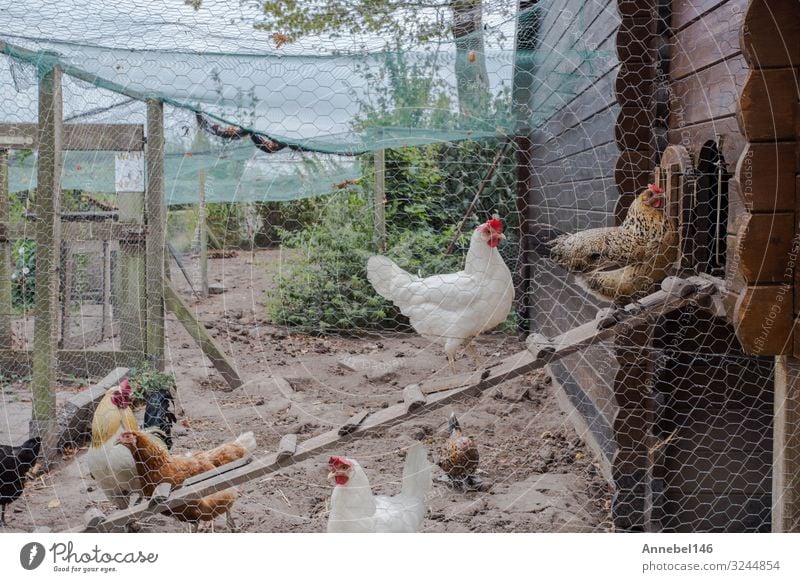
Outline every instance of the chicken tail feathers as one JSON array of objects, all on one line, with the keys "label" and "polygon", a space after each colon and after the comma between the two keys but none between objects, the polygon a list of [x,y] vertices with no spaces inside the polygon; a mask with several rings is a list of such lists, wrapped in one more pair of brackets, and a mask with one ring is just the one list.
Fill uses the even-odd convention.
[{"label": "chicken tail feathers", "polygon": [[542,256],[549,257],[554,246],[556,246],[559,240],[568,235],[563,231],[550,225],[541,223],[535,223],[531,228],[534,250]]},{"label": "chicken tail feathers", "polygon": [[459,422],[455,414],[456,413],[451,413],[448,422],[448,431],[451,436],[458,432],[462,430]]},{"label": "chicken tail feathers", "polygon": [[411,446],[408,450],[403,471],[402,484],[402,494],[418,499],[423,500],[428,496],[432,488],[432,474],[433,466],[428,460],[428,452],[422,443],[418,442]]},{"label": "chicken tail feathers", "polygon": [[369,258],[367,264],[367,277],[377,293],[386,299],[392,301],[396,300],[396,292],[418,278],[407,272],[394,263],[391,259],[381,255],[374,255]]},{"label": "chicken tail feathers", "polygon": [[247,432],[240,435],[235,441],[235,443],[243,447],[246,451],[251,452],[255,450],[257,444],[253,432]]}]

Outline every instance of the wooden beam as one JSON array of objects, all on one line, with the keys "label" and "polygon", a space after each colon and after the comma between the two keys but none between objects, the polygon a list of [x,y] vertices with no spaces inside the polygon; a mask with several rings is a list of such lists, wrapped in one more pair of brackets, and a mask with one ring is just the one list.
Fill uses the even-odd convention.
[{"label": "wooden beam", "polygon": [[37,189],[33,206],[38,219],[34,228],[37,242],[36,253],[33,374],[32,379],[33,409],[30,433],[42,436],[43,442],[41,456],[46,467],[57,459],[56,398],[55,392],[58,332],[59,278],[60,248],[61,244],[60,231],[62,152],[62,98],[61,69],[54,67],[40,75],[39,84]]},{"label": "wooden beam", "polygon": [[199,278],[200,296],[204,298],[208,297],[208,237],[207,214],[205,196],[205,189],[206,179],[205,170],[201,170],[198,177],[198,235],[199,257]]},{"label": "wooden beam", "polygon": [[[79,350],[65,349],[58,351],[57,374],[63,376],[69,376],[81,378],[102,377],[115,367],[141,367],[144,362],[144,357],[142,353],[110,350]],[[33,350],[0,350],[0,372],[7,375],[25,376],[32,374]]]},{"label": "wooden beam", "polygon": [[748,284],[793,283],[793,274],[790,269],[787,277],[787,265],[791,265],[790,258],[793,244],[795,223],[794,212],[781,213],[751,214],[746,212],[740,219],[737,237],[739,247],[737,251],[740,272]]},{"label": "wooden beam", "polygon": [[792,349],[793,315],[793,290],[790,284],[758,285],[746,287],[740,294],[735,305],[733,323],[736,335],[745,352],[752,355],[781,355],[791,353]]},{"label": "wooden beam", "polygon": [[766,143],[748,143],[738,161],[735,174],[741,197],[747,210],[756,213],[762,212],[795,211],[795,156],[796,142],[768,142]]},{"label": "wooden beam", "polygon": [[235,389],[244,383],[235,368],[224,352],[196,318],[189,307],[180,297],[171,284],[165,284],[164,289],[164,300],[167,309],[173,313],[204,353],[230,386]]},{"label": "wooden beam", "polygon": [[[118,223],[72,222],[62,222],[61,231],[61,240],[66,241],[113,241],[118,240],[133,243],[137,243],[144,240],[147,231],[145,225],[123,222]],[[22,223],[18,222],[8,223],[0,220],[0,241],[8,241],[28,239],[32,239],[33,227],[31,223]],[[131,212],[124,209],[122,219],[128,220],[127,216]],[[141,197],[142,193],[137,193]]]},{"label": "wooden beam", "polygon": [[[62,151],[142,151],[144,147],[144,133],[142,125],[130,124],[63,124],[63,146]],[[0,148],[11,149],[38,149],[37,125],[29,123],[0,123]]]},{"label": "wooden beam", "polygon": [[377,251],[383,253],[386,249],[386,236],[385,213],[386,196],[385,191],[385,150],[381,149],[374,152],[375,195],[374,204],[374,233]]},{"label": "wooden beam", "polygon": [[772,532],[785,532],[800,533],[800,360],[790,356],[779,356],[776,360],[773,443],[772,510]]},{"label": "wooden beam", "polygon": [[154,368],[163,370],[165,338],[164,313],[165,270],[166,252],[166,211],[164,177],[164,125],[163,102],[151,99],[147,103],[147,168],[146,223],[148,227],[148,236],[146,240],[146,249],[145,270],[147,282],[146,335],[146,349],[149,361]]},{"label": "wooden beam", "polygon": [[[150,505],[143,503],[115,513],[85,531],[107,532],[116,530],[134,521],[225,489],[248,482],[319,454],[349,441],[383,431],[409,419],[471,396],[476,396],[497,385],[545,366],[554,359],[558,359],[609,337],[615,332],[651,323],[666,313],[679,309],[695,301],[702,301],[717,292],[714,286],[698,278],[691,278],[697,286],[694,294],[684,298],[661,290],[643,299],[646,306],[641,312],[629,307],[618,326],[598,330],[595,322],[590,322],[553,339],[554,352],[547,352],[547,357],[534,358],[527,349],[507,357],[495,365],[487,368],[478,375],[465,374],[460,376],[466,385],[429,395],[424,404],[414,409],[409,407],[405,401],[373,412],[362,411],[344,425],[298,443],[294,454],[277,453],[254,459],[252,463],[191,485],[175,489],[164,502]],[[427,381],[420,385],[420,391],[425,394]]]},{"label": "wooden beam", "polygon": [[781,69],[754,69],[749,71],[738,104],[737,114],[742,131],[750,142],[758,142],[796,139],[798,107],[798,73],[796,68],[785,68]]},{"label": "wooden beam", "polygon": [[[133,238],[120,244],[120,250],[116,265],[117,275],[116,280],[118,301],[115,306],[115,319],[119,322],[120,332],[120,346],[122,350],[138,352],[144,355],[146,351],[146,339],[145,328],[147,304],[146,299],[146,280],[144,246],[144,238]],[[141,229],[144,218],[144,192],[118,192],[118,200],[120,224],[132,229]]]},{"label": "wooden beam", "polygon": [[752,0],[749,4],[742,27],[741,40],[741,48],[749,63],[754,68],[796,66],[800,65],[800,45],[797,41],[800,36],[800,13],[796,0]]},{"label": "wooden beam", "polygon": [[[11,267],[11,246],[8,241],[0,238],[0,349],[10,349],[12,345],[12,294],[11,275],[13,271]],[[8,164],[8,151],[0,148],[0,223],[8,222],[9,218]]]}]

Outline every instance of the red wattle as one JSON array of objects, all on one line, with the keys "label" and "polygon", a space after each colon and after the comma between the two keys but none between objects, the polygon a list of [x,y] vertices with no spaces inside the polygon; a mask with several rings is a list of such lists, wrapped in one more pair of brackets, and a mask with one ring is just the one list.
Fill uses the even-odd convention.
[{"label": "red wattle", "polygon": [[348,482],[349,478],[345,475],[335,475],[335,481],[337,485],[344,485]]}]

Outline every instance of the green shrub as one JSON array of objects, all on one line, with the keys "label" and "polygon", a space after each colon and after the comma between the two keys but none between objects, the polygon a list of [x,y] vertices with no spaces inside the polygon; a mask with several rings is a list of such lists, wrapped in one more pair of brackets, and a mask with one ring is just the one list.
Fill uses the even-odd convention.
[{"label": "green shrub", "polygon": [[132,368],[129,373],[128,377],[132,390],[132,403],[137,406],[145,403],[149,394],[158,390],[165,389],[174,394],[176,389],[176,381],[174,376],[148,367],[142,368]]},{"label": "green shrub", "polygon": [[[356,329],[407,328],[407,322],[392,304],[377,295],[366,277],[366,261],[374,252],[371,196],[359,188],[331,194],[316,224],[296,233],[284,234],[285,245],[302,251],[298,258],[283,264],[276,276],[276,288],[268,296],[268,312],[272,321],[311,333],[325,333]],[[426,275],[460,269],[463,258],[457,255],[444,257],[444,251],[452,236],[452,231],[437,233],[423,223],[416,228],[395,231],[390,237],[387,255],[411,272]]]},{"label": "green shrub", "polygon": [[[386,151],[386,205],[387,255],[409,272],[422,276],[459,271],[462,267],[472,230],[493,212],[499,212],[505,219],[509,240],[499,249],[508,265],[513,267],[518,251],[513,181],[513,156],[508,152],[481,197],[450,255],[445,255],[457,227],[497,151],[498,143],[465,143],[457,146],[435,145]],[[292,233],[280,229],[280,235],[286,247],[300,251],[284,262],[275,276],[276,288],[268,296],[268,313],[273,322],[313,333],[322,333],[355,330],[407,328],[407,321],[392,304],[378,296],[366,278],[366,261],[376,250],[373,232],[373,183],[372,156],[365,156],[364,177],[358,186],[331,195],[317,206],[318,218],[305,228]]]}]

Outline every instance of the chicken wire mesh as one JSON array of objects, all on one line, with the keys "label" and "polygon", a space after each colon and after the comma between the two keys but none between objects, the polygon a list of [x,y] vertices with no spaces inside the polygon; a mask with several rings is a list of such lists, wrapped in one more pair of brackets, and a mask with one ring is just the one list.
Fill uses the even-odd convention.
[{"label": "chicken wire mesh", "polygon": [[[677,35],[666,12],[653,19],[658,45],[653,77],[631,74],[631,64],[647,52],[633,27],[622,27],[615,3],[599,2],[539,2],[510,17],[498,3],[483,3],[489,23],[462,39],[388,50],[375,38],[358,47],[328,39],[288,43],[278,35],[241,35],[242,25],[182,8],[176,22],[156,20],[149,1],[89,12],[77,6],[56,27],[44,17],[50,6],[8,4],[16,28],[0,31],[4,131],[15,140],[7,155],[8,222],[17,222],[14,241],[5,244],[10,259],[12,342],[20,357],[32,361],[36,258],[37,148],[23,124],[36,122],[38,83],[54,64],[63,69],[64,116],[66,141],[96,140],[63,154],[62,246],[50,255],[59,265],[57,339],[62,361],[72,370],[87,370],[95,351],[110,370],[126,350],[144,351],[147,305],[144,257],[144,204],[146,98],[164,101],[164,168],[172,283],[191,300],[207,295],[208,267],[223,293],[221,319],[199,309],[212,334],[248,377],[266,373],[291,379],[283,390],[250,379],[236,396],[215,394],[198,427],[182,427],[180,451],[206,449],[240,432],[233,409],[250,411],[260,449],[274,450],[285,431],[316,437],[363,408],[376,411],[398,399],[397,384],[487,367],[523,348],[517,334],[540,333],[551,339],[594,319],[599,308],[615,319],[656,290],[667,275],[704,275],[724,289],[730,277],[728,226],[736,217],[728,202],[736,139],[723,138],[745,71],[734,58],[705,80],[716,93],[706,115],[693,109],[702,88],[690,59],[699,35]],[[549,365],[548,373],[581,437],[549,421],[538,407],[544,378],[526,378],[518,430],[536,433],[510,445],[496,406],[464,401],[485,465],[499,495],[562,487],[581,507],[573,513],[554,503],[552,530],[769,531],[774,361],[745,354],[729,321],[714,303],[693,304]],[[251,519],[244,528],[311,528],[332,513],[326,490],[311,484],[313,503],[286,496],[286,487],[315,481],[299,469],[275,482],[286,507],[274,508],[278,493],[242,487],[247,502],[284,520]],[[541,529],[534,519],[507,519],[490,489],[469,493],[488,500],[485,522],[451,513],[439,483],[425,498],[437,523],[418,527],[435,531],[450,521],[479,531]],[[408,445],[409,433],[387,432],[376,448],[348,445],[347,455],[360,456],[379,492],[396,491],[400,475],[380,479],[373,466],[396,461],[394,439]],[[141,467],[158,460],[185,479],[213,467],[170,457],[149,435],[121,438]],[[430,457],[444,468],[461,435],[429,413],[413,438],[448,444]],[[185,521],[207,521],[227,513],[237,497],[229,490],[186,508]],[[717,23],[715,50],[726,59],[738,50],[738,11],[727,23]],[[170,335],[166,361],[177,374],[187,365],[177,345],[186,338]],[[97,445],[118,438],[117,428],[138,430],[138,420],[122,411],[122,420]],[[125,487],[117,500],[100,484],[107,500],[122,508],[137,485]],[[135,125],[94,136],[87,123]],[[461,349],[486,328],[474,361]],[[161,418],[173,413],[172,398],[160,391]],[[558,474],[581,472],[578,494]],[[721,119],[707,140],[695,126]],[[227,279],[239,263],[247,263],[245,279]],[[98,463],[109,466],[110,450],[97,447]],[[221,257],[218,265],[202,265],[205,252]],[[109,488],[125,483],[112,469]],[[224,299],[239,284],[247,293]],[[271,351],[262,361],[245,353]],[[369,259],[379,251],[394,263]],[[353,373],[369,390],[353,388]],[[293,502],[303,513],[288,519]]]}]

